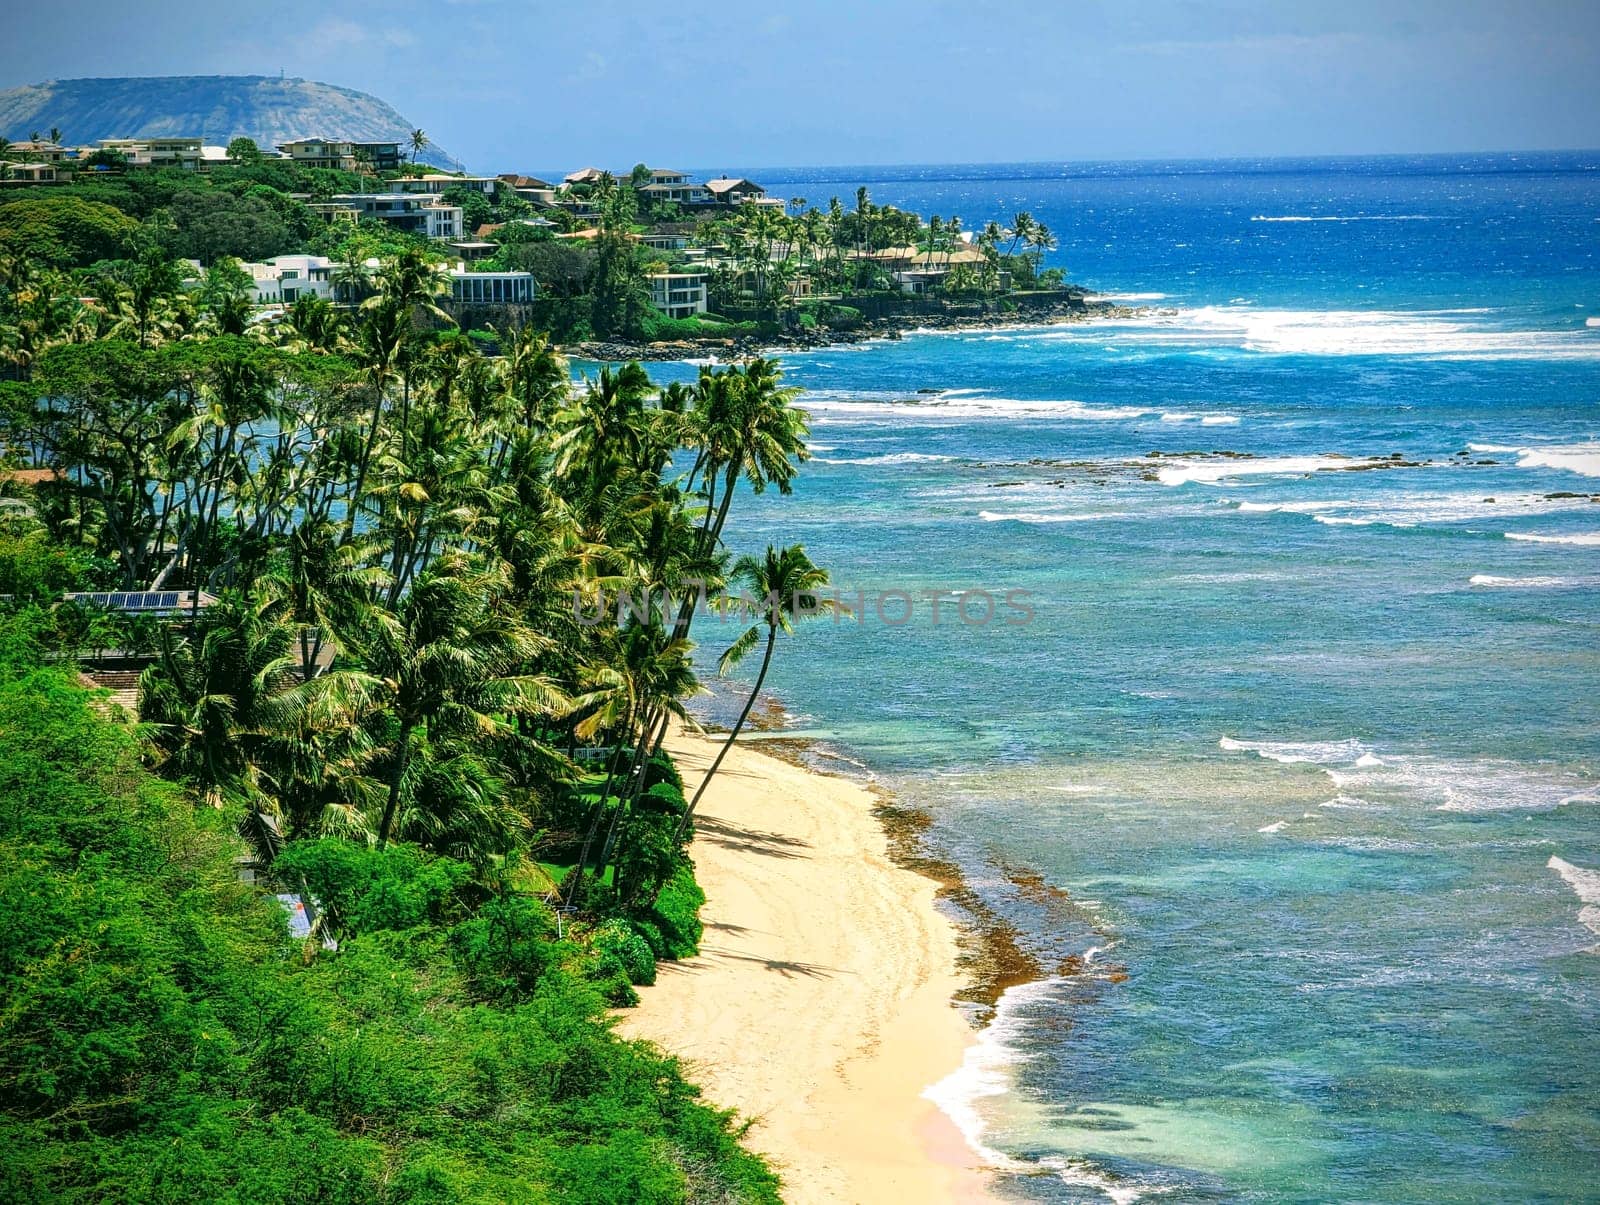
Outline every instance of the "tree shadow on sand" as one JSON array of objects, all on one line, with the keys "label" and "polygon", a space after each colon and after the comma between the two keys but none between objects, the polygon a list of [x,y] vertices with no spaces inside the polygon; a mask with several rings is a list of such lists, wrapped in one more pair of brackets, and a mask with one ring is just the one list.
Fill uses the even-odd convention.
[{"label": "tree shadow on sand", "polygon": [[806,856],[803,852],[811,847],[806,841],[779,833],[738,826],[711,816],[706,816],[695,819],[695,838],[732,849],[779,858],[793,858]]}]

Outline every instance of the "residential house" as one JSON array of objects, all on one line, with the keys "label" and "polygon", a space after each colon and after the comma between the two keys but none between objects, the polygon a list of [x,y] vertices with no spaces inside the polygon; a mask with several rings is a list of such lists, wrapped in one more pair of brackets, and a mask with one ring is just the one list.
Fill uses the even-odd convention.
[{"label": "residential house", "polygon": [[460,239],[465,234],[462,207],[441,204],[431,196],[406,193],[378,193],[374,194],[336,194],[326,203],[315,207],[335,219],[340,211],[353,211],[357,217],[381,220],[397,228],[438,240]]},{"label": "residential house", "polygon": [[278,304],[291,305],[302,296],[314,296],[329,300],[334,298],[333,277],[336,271],[335,261],[328,257],[312,255],[281,255],[259,263],[245,263],[240,266],[251,275],[253,284],[252,299],[257,304]]},{"label": "residential house", "polygon": [[395,180],[394,184],[400,191],[438,195],[454,187],[468,188],[492,197],[499,184],[499,178],[431,173],[416,177],[402,177]]},{"label": "residential house", "polygon": [[356,141],[351,143],[352,153],[358,164],[367,163],[376,171],[381,173],[398,170],[403,160],[399,142],[366,142]]},{"label": "residential house", "polygon": [[99,140],[99,149],[121,154],[131,168],[175,168],[194,171],[201,170],[203,156],[202,139],[198,137],[150,137],[146,138],[112,138]]},{"label": "residential house", "polygon": [[534,276],[528,272],[485,272],[469,271],[462,265],[450,270],[451,301],[457,305],[468,306],[510,305],[529,304],[537,298],[537,286]]},{"label": "residential house", "polygon": [[509,187],[516,196],[536,206],[543,207],[553,207],[556,200],[556,187],[541,179],[513,173],[504,173],[499,176],[500,181]]},{"label": "residential house", "polygon": [[652,305],[660,312],[672,318],[684,318],[707,313],[706,273],[698,271],[669,271],[650,274],[647,278]]},{"label": "residential house", "polygon": [[346,140],[333,140],[322,138],[304,138],[277,144],[277,150],[300,167],[355,171],[357,166],[356,144]]},{"label": "residential house", "polygon": [[598,183],[606,173],[600,169],[592,167],[587,167],[566,175],[563,182],[568,185],[592,185]]},{"label": "residential house", "polygon": [[403,162],[399,142],[377,142],[321,138],[294,139],[277,145],[277,151],[300,166],[351,171],[369,169],[379,172],[397,171]]},{"label": "residential house", "polygon": [[55,162],[28,162],[0,161],[0,187],[37,184],[68,183],[71,178],[70,168]]},{"label": "residential house", "polygon": [[5,153],[33,162],[59,163],[71,158],[74,152],[52,141],[44,140],[23,140],[9,143]]},{"label": "residential house", "polygon": [[755,204],[783,206],[783,202],[776,198],[768,198],[765,189],[753,181],[743,178],[720,177],[706,182],[705,187],[711,203],[729,207],[745,204]]},{"label": "residential house", "polygon": [[650,181],[637,189],[642,197],[658,202],[692,205],[709,203],[711,198],[706,186],[690,181],[685,173],[669,169],[650,169]]}]

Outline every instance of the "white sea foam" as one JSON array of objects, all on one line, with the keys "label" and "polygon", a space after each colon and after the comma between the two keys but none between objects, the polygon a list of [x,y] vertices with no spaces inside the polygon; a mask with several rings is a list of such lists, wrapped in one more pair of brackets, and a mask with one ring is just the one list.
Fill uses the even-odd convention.
[{"label": "white sea foam", "polygon": [[1557,535],[1507,532],[1505,536],[1509,540],[1548,544],[1587,546],[1600,546],[1600,532],[1580,533]]},{"label": "white sea foam", "polygon": [[1508,577],[1485,574],[1471,576],[1469,584],[1478,587],[1517,589],[1559,589],[1592,588],[1600,585],[1600,577],[1590,576],[1575,576],[1571,577],[1549,576]]},{"label": "white sea foam", "polygon": [[1236,503],[1236,509],[1243,513],[1280,513],[1309,515],[1318,523],[1337,526],[1366,526],[1376,524],[1407,528],[1423,524],[1499,519],[1517,515],[1539,515],[1594,506],[1587,497],[1555,498],[1540,494],[1497,495],[1490,498],[1478,493],[1388,495],[1366,500],[1342,499]]},{"label": "white sea foam", "polygon": [[986,522],[997,522],[1010,521],[1028,524],[1049,524],[1091,521],[1122,517],[1127,512],[1106,512],[1071,514],[1028,512],[999,512],[980,510],[979,517]]},{"label": "white sea foam", "polygon": [[1578,920],[1595,934],[1600,934],[1600,871],[1579,867],[1553,855],[1547,863],[1547,867],[1556,871],[1578,896],[1581,903]]},{"label": "white sea foam", "polygon": [[1191,482],[1214,483],[1243,476],[1260,476],[1303,475],[1323,471],[1375,466],[1383,462],[1331,456],[1294,456],[1238,459],[1196,460],[1177,460],[1166,463],[1157,470],[1157,478],[1163,485],[1176,486]]},{"label": "white sea foam", "polygon": [[1278,832],[1284,829],[1288,824],[1288,820],[1281,820],[1261,827],[1257,829],[1257,833],[1269,834]]},{"label": "white sea foam", "polygon": [[816,463],[835,465],[885,465],[919,463],[948,462],[957,458],[949,455],[911,452],[901,452],[866,457],[830,459],[823,457],[813,457]]},{"label": "white sea foam", "polygon": [[1370,811],[1385,811],[1390,810],[1382,805],[1373,803],[1355,796],[1341,794],[1319,804],[1319,808],[1335,810]]},{"label": "white sea foam", "polygon": [[1514,453],[1518,455],[1517,467],[1526,468],[1546,468],[1572,472],[1583,476],[1600,477],[1600,443],[1590,442],[1570,445],[1534,445],[1468,444],[1468,450],[1472,452],[1502,454]]},{"label": "white sea foam", "polygon": [[1449,360],[1591,360],[1600,359],[1600,344],[1578,329],[1517,330],[1496,326],[1479,310],[1390,311],[1384,310],[1276,310],[1230,304],[1178,310],[1173,313],[1091,324],[1082,329],[1062,330],[1042,338],[1112,340],[1115,346],[1160,345],[1217,345],[1271,355],[1341,356],[1409,356]]},{"label": "white sea foam", "polygon": [[1120,293],[1102,293],[1093,295],[1093,300],[1105,302],[1143,302],[1165,300],[1169,295],[1162,292],[1122,292]]},{"label": "white sea foam", "polygon": [[904,422],[991,418],[1096,421],[1121,421],[1138,418],[1152,412],[1146,408],[1126,406],[1096,406],[1072,399],[1018,399],[992,396],[972,391],[955,391],[910,397],[903,394],[819,391],[807,394],[798,404],[809,412],[819,412],[832,420],[847,419],[870,421],[892,418]]},{"label": "white sea foam", "polygon": [[1070,1187],[1094,1189],[1115,1205],[1133,1205],[1149,1194],[1160,1195],[1170,1190],[1164,1187],[1137,1186],[1113,1179],[1090,1163],[1058,1156],[1047,1156],[1039,1160],[1039,1165],[1055,1172],[1059,1180]]},{"label": "white sea foam", "polygon": [[1398,795],[1445,812],[1478,813],[1515,810],[1544,811],[1560,807],[1596,803],[1595,788],[1566,773],[1531,767],[1507,760],[1486,758],[1456,761],[1427,756],[1391,756],[1378,767],[1324,768],[1338,789],[1360,793]]},{"label": "white sea foam", "polygon": [[[1112,1177],[1085,1160],[1051,1155],[1032,1162],[1010,1157],[986,1143],[988,1126],[979,1108],[980,1102],[1009,1094],[1012,1089],[1012,1069],[1027,1057],[1018,1042],[1028,1022],[1024,1012],[1032,1005],[1047,998],[1066,981],[1052,978],[1009,987],[998,1000],[992,1020],[967,1050],[960,1068],[922,1093],[954,1122],[972,1151],[991,1169],[1029,1174],[1043,1168],[1054,1173],[1063,1183],[1096,1191],[1116,1205],[1133,1205],[1149,1192],[1162,1192]],[[1091,964],[1102,947],[1092,947],[1084,956],[1085,965]]]},{"label": "white sea foam", "polygon": [[1205,415],[1201,420],[1203,426],[1237,425],[1242,421],[1238,416],[1223,414]]},{"label": "white sea foam", "polygon": [[1589,443],[1577,445],[1554,445],[1542,447],[1538,446],[1514,449],[1519,453],[1518,468],[1546,468],[1570,472],[1588,477],[1600,477],[1600,444]]},{"label": "white sea foam", "polygon": [[1224,736],[1219,742],[1219,747],[1228,751],[1255,752],[1258,756],[1284,764],[1305,763],[1320,765],[1353,763],[1366,754],[1363,745],[1354,738],[1339,741],[1295,742],[1246,741]]},{"label": "white sea foam", "polygon": [[1009,987],[997,1002],[993,1018],[967,1049],[961,1067],[922,1093],[953,1121],[973,1151],[989,1166],[1007,1170],[1027,1170],[1029,1166],[985,1144],[987,1127],[978,1107],[980,1101],[1008,1094],[1012,1086],[1010,1070],[1025,1057],[1016,1043],[1026,1023],[1019,1010],[1044,997],[1066,982],[1056,977]]}]

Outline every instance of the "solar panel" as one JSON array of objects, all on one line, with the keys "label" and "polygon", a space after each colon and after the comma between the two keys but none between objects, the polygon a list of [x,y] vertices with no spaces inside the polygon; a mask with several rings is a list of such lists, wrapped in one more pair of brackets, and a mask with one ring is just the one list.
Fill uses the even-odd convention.
[{"label": "solar panel", "polygon": [[130,600],[133,596],[123,593],[114,593],[109,595],[108,606],[112,609],[123,609],[133,605]]},{"label": "solar panel", "polygon": [[174,592],[167,592],[160,595],[159,605],[163,607],[176,607],[178,604],[178,593]]}]

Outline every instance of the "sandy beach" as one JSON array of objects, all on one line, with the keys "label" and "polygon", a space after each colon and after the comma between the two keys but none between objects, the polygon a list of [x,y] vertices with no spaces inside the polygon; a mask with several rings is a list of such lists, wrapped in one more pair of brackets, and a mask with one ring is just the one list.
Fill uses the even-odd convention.
[{"label": "sandy beach", "polygon": [[[711,1101],[756,1121],[746,1141],[771,1159],[784,1178],[784,1199],[794,1203],[971,1202],[991,1200],[984,1176],[958,1130],[921,1092],[956,1069],[974,1035],[950,1000],[957,987],[954,927],[934,908],[935,883],[890,861],[871,793],[855,783],[806,770],[742,745],[732,750],[702,802],[692,853],[707,896],[702,954],[689,962],[660,964],[660,979],[620,1021],[620,1033],[652,1040],[686,1060]],[[679,733],[668,742],[691,793],[716,749],[716,739]]]}]

